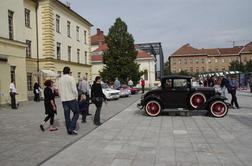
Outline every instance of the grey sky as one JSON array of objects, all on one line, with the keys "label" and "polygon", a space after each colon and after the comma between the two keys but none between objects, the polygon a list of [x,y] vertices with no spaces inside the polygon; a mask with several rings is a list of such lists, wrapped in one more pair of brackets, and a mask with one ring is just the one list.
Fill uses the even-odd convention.
[{"label": "grey sky", "polygon": [[194,47],[201,48],[231,47],[232,43],[227,41],[240,41],[235,44],[237,45],[241,45],[252,41],[252,0],[61,0],[63,3],[67,1],[71,3],[71,8],[88,20],[94,25],[92,31],[94,35],[96,28],[99,28],[107,34],[108,30],[118,16],[124,20],[128,26],[128,30],[134,37],[135,43],[150,42],[161,42],[163,49],[166,61],[168,56],[171,54],[184,44],[189,43]]}]

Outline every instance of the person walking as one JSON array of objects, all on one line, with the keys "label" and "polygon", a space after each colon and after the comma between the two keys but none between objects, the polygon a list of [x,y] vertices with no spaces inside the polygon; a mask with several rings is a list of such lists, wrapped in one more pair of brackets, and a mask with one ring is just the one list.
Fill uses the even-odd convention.
[{"label": "person walking", "polygon": [[[78,90],[81,91],[79,92],[85,94],[86,98],[86,99],[88,102],[89,104],[90,98],[90,94],[89,96],[90,91],[90,87],[86,77],[83,77],[83,80],[80,81],[78,86]],[[88,103],[87,110],[87,116],[89,115],[93,115],[89,113],[89,105]]]},{"label": "person walking", "polygon": [[134,83],[133,83],[132,79],[129,79],[128,84],[129,87],[133,87]]},{"label": "person walking", "polygon": [[235,106],[238,110],[240,108],[237,100],[236,94],[236,90],[238,86],[238,85],[237,81],[233,78],[232,77],[229,81],[229,85],[228,89],[230,94],[231,94],[232,98],[231,99],[231,104],[233,108],[233,104],[235,104]]},{"label": "person walking", "polygon": [[82,94],[79,94],[78,98],[79,106],[80,113],[82,116],[82,121],[80,122],[85,123],[86,123],[86,118],[89,104],[89,100],[88,102],[86,95],[84,93],[80,93]]},{"label": "person walking", "polygon": [[222,96],[226,97],[226,93],[225,93],[227,88],[229,87],[229,80],[225,77],[227,76],[223,76],[221,80],[220,86],[221,88],[221,96]]},{"label": "person walking", "polygon": [[16,98],[17,93],[16,88],[15,81],[16,80],[12,79],[10,85],[9,84],[10,90],[11,104],[11,108],[13,109],[17,109]]},{"label": "person walking", "polygon": [[121,84],[117,77],[116,78],[114,82],[114,89],[119,90],[121,86]]},{"label": "person walking", "polygon": [[103,124],[100,121],[100,114],[103,102],[104,101],[106,101],[106,96],[103,94],[101,84],[101,77],[99,76],[98,75],[95,79],[94,83],[91,88],[91,99],[94,104],[95,104],[96,108],[96,110],[94,118],[94,124],[99,126],[99,125]]},{"label": "person walking", "polygon": [[40,92],[40,86],[37,81],[36,83],[35,81],[33,88],[34,97],[34,101],[39,102],[40,100],[40,94],[39,96]]},{"label": "person walking", "polygon": [[57,128],[53,126],[54,122],[54,114],[57,114],[57,109],[54,98],[55,98],[52,88],[53,84],[53,81],[49,80],[46,80],[44,84],[46,86],[44,90],[44,100],[45,114],[47,115],[44,120],[40,125],[40,129],[43,131],[45,131],[44,126],[49,119],[50,119],[50,126],[49,131],[56,131],[57,129]]},{"label": "person walking", "polygon": [[[78,133],[76,130],[76,124],[79,117],[79,107],[77,99],[78,95],[78,91],[77,91],[75,79],[70,74],[70,68],[68,67],[64,67],[63,72],[63,74],[59,80],[59,95],[60,95],[64,111],[65,120],[67,133],[70,135],[77,135]],[[73,115],[72,119],[70,119],[70,109],[73,113]]]},{"label": "person walking", "polygon": [[140,84],[142,88],[142,93],[144,93],[145,85],[145,81],[142,77],[140,83]]}]

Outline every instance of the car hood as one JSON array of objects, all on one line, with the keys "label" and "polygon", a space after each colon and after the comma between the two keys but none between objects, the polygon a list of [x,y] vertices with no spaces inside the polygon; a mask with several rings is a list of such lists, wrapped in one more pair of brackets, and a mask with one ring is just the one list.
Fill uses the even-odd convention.
[{"label": "car hood", "polygon": [[103,91],[111,93],[119,93],[120,91],[119,90],[115,90],[110,88],[105,88],[107,89],[103,89]]},{"label": "car hood", "polygon": [[197,91],[202,91],[213,92],[211,91],[215,92],[215,88],[213,87],[195,87],[193,88]]}]

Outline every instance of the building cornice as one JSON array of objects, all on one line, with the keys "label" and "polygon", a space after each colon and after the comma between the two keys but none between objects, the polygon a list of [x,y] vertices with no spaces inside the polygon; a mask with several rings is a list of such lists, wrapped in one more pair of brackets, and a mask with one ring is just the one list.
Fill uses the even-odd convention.
[{"label": "building cornice", "polygon": [[11,40],[7,38],[1,37],[0,38],[0,42],[2,42],[2,43],[16,46],[21,47],[26,47],[26,43],[19,41],[15,40]]},{"label": "building cornice", "polygon": [[66,10],[66,11],[80,19],[82,21],[83,21],[91,27],[94,25],[92,24],[87,20],[80,15],[76,12],[70,8],[70,7],[58,0],[50,0],[50,1]]}]

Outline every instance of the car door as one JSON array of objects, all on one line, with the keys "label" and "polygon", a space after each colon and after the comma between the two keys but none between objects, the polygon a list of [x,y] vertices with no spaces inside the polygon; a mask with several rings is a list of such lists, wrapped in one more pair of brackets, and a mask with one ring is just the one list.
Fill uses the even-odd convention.
[{"label": "car door", "polygon": [[188,96],[190,92],[190,80],[182,78],[177,78],[179,79],[173,79],[172,83],[172,87],[171,89],[167,91],[168,95],[170,101],[168,107],[171,108],[186,108],[187,106],[187,102]]}]

